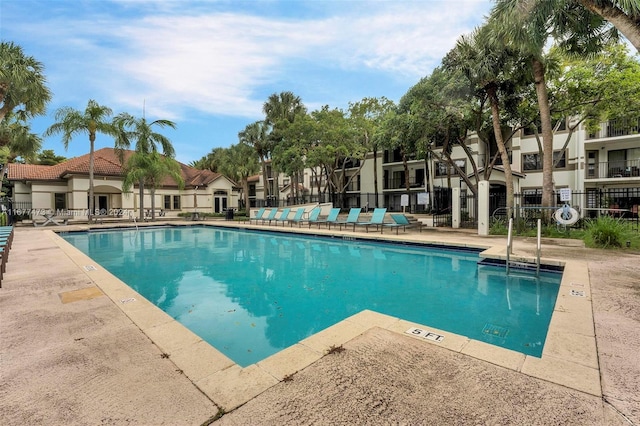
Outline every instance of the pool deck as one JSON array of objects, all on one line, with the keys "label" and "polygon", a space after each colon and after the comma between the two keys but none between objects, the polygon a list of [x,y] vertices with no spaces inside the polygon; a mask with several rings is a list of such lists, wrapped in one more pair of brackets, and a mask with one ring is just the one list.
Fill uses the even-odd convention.
[{"label": "pool deck", "polygon": [[[635,378],[640,377],[640,255],[631,252],[584,249],[578,240],[544,240],[542,251],[543,264],[564,265],[564,274],[542,357],[536,358],[423,325],[365,310],[252,366],[242,368],[168,316],[49,229],[18,228],[0,293],[0,424],[52,423],[79,424],[201,424],[221,410],[227,413],[216,424],[295,424],[303,417],[311,423],[491,423],[640,424],[640,385]],[[471,232],[432,229],[387,234],[319,229],[293,228],[296,232],[486,248],[485,257],[505,259],[506,237],[479,237]],[[517,238],[512,259],[525,262],[535,258],[535,240]],[[214,221],[201,224],[286,231],[292,228]],[[445,337],[440,342],[407,334],[413,326]],[[386,395],[381,401],[359,404],[364,396],[357,389],[369,389],[369,395]],[[451,370],[474,372],[451,379]],[[81,225],[72,225],[55,231],[87,229]],[[336,388],[336,384],[346,380],[355,385]],[[440,409],[432,412],[424,407],[437,403]],[[378,374],[363,374],[366,365]],[[332,347],[346,349],[327,355]],[[440,388],[437,396],[429,392]]]}]

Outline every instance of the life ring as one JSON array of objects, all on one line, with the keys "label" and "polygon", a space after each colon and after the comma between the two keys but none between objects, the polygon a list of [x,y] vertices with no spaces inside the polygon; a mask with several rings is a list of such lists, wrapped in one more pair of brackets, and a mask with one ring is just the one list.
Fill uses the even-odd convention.
[{"label": "life ring", "polygon": [[579,214],[574,208],[570,207],[562,207],[555,211],[554,216],[555,220],[560,224],[565,225],[572,225],[576,223],[579,219]]}]

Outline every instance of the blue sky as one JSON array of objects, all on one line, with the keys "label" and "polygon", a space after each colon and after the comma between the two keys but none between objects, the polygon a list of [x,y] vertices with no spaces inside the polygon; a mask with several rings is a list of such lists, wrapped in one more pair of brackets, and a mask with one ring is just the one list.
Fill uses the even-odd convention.
[{"label": "blue sky", "polygon": [[[177,130],[162,130],[173,142],[178,160],[187,163],[202,157],[215,147],[227,147],[238,142],[237,134],[248,124],[263,118],[262,105],[270,94],[290,90],[300,97],[310,111],[325,105],[346,109],[349,102],[356,102],[365,97],[385,97],[396,101],[422,77],[428,75],[454,45],[457,39],[482,23],[492,4],[489,0],[396,0],[376,1],[354,0],[164,0],[0,0],[0,39],[21,45],[26,54],[42,62],[53,97],[46,115],[31,122],[33,131],[40,134],[53,122],[56,109],[66,105],[83,111],[89,98],[111,108],[115,113],[128,112],[139,117],[144,113],[149,120],[168,119],[177,123]],[[83,135],[72,140],[66,152],[57,136],[44,139],[44,149],[53,149],[57,154],[71,157],[88,153],[88,140]],[[111,138],[98,134],[96,149],[113,146]]]}]

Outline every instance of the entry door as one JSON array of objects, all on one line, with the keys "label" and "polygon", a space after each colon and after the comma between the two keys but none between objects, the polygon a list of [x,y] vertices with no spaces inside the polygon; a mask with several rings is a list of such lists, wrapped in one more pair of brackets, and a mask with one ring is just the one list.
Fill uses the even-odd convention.
[{"label": "entry door", "polygon": [[102,215],[106,215],[108,211],[108,197],[105,195],[100,195],[98,196],[97,197],[97,207],[100,211],[101,216]]},{"label": "entry door", "polygon": [[214,212],[219,213],[220,211],[220,199],[219,197],[215,197],[214,200]]}]

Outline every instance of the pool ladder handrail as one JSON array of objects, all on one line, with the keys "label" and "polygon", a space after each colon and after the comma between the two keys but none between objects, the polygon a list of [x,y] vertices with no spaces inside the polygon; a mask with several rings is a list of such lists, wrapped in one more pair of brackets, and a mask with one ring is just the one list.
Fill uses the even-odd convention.
[{"label": "pool ladder handrail", "polygon": [[[507,250],[506,257],[506,271],[508,275],[510,268],[510,255],[512,254],[513,246],[513,236],[512,232],[513,220],[514,219],[510,218],[508,228]],[[541,219],[537,219],[537,233],[536,256],[536,276],[538,276],[540,271],[541,263]]]},{"label": "pool ladder handrail", "polygon": [[541,219],[537,219],[537,235],[536,256],[536,276],[538,276],[540,271],[541,257]]},{"label": "pool ladder handrail", "polygon": [[139,230],[136,219],[136,216],[134,215],[130,217],[134,218],[133,219],[133,221],[137,232]]},{"label": "pool ladder handrail", "polygon": [[512,252],[512,245],[513,241],[512,238],[512,234],[513,218],[509,218],[508,229],[507,247],[506,260],[506,272],[508,275],[510,268],[510,255]]}]

